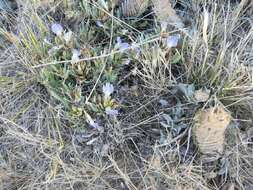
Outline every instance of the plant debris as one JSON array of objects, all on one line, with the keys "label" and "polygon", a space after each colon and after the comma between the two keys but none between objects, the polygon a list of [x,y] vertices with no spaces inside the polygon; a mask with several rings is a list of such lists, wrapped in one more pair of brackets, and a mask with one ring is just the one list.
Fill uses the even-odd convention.
[{"label": "plant debris", "polygon": [[226,111],[225,111],[224,107],[220,105],[220,106],[213,107],[203,110],[198,111],[194,117],[194,121],[193,132],[196,144],[197,144],[201,153],[207,155],[211,155],[222,154],[224,150],[225,134],[225,132],[231,120],[231,115]]}]

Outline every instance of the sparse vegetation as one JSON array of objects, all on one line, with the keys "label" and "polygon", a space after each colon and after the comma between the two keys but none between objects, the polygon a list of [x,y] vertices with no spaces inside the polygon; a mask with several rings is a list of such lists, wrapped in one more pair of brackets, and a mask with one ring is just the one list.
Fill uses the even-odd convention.
[{"label": "sparse vegetation", "polygon": [[53,189],[123,189],[135,190],[192,189],[219,189],[230,190],[243,189],[248,190],[253,189],[252,123],[253,115],[253,66],[253,3],[249,0],[234,1],[224,0],[215,1],[211,0],[150,1],[146,0],[56,0],[32,0],[6,1],[0,0],[0,132],[0,189]]}]

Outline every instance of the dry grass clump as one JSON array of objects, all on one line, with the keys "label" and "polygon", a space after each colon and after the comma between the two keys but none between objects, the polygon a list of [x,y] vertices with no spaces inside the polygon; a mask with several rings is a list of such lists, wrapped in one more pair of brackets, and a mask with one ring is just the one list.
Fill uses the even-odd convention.
[{"label": "dry grass clump", "polygon": [[[251,1],[239,1],[220,3],[209,0],[203,1],[164,1],[170,9],[166,9],[156,0],[146,8],[135,7],[134,13],[126,14],[121,4],[128,1],[82,0],[79,4],[72,1],[33,1],[20,1],[16,16],[8,12],[16,21],[10,22],[5,20],[6,25],[0,28],[0,57],[0,189],[117,189],[146,190],[179,189],[252,189],[253,169],[252,164],[252,83],[253,33],[252,18],[249,13],[252,9]],[[165,20],[170,24],[172,18],[181,26],[174,28],[156,24]],[[218,153],[214,159],[206,159],[206,153]],[[216,146],[210,146],[206,141],[213,142]]]}]

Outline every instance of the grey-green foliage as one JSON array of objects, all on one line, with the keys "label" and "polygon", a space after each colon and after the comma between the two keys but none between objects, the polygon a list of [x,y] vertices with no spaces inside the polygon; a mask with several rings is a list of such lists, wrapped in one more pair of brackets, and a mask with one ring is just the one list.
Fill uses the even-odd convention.
[{"label": "grey-green foliage", "polygon": [[184,95],[188,100],[192,100],[191,99],[193,96],[195,91],[195,87],[194,84],[187,84],[179,83],[178,86],[178,88]]},{"label": "grey-green foliage", "polygon": [[12,5],[11,1],[7,0],[9,1],[5,0],[0,0],[0,11],[12,11]]}]

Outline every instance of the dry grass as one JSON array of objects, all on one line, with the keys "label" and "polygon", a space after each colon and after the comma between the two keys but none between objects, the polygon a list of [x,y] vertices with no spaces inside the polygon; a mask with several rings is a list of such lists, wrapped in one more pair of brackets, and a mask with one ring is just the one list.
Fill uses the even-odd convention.
[{"label": "dry grass", "polygon": [[[172,28],[168,31],[162,31],[151,6],[142,14],[132,18],[122,16],[121,7],[103,1],[83,0],[80,6],[71,1],[51,2],[51,7],[44,1],[35,1],[31,3],[22,0],[23,6],[15,11],[19,14],[8,16],[0,11],[1,19],[5,19],[4,25],[0,29],[0,183],[0,189],[6,190],[15,189],[50,189],[74,190],[85,189],[107,189],[152,190],[175,189],[179,190],[194,189],[242,189],[249,190],[253,188],[252,119],[253,75],[252,71],[253,51],[253,35],[252,2],[244,0],[231,2],[206,0],[202,1],[171,1],[182,20],[188,20],[184,28]],[[211,161],[207,161],[194,142],[192,131],[194,115],[202,110],[221,104],[231,113],[232,119],[225,133],[224,151]],[[54,41],[49,27],[55,20],[63,24],[65,32],[72,29],[74,36],[73,44],[65,44],[62,52],[52,56],[47,51],[44,38],[52,39],[53,43],[62,44],[60,37]],[[57,66],[69,69],[71,82],[75,76],[79,82],[74,87],[64,86],[65,80],[50,86],[52,81],[42,78],[56,72]],[[104,99],[102,87],[108,81],[114,84],[114,94],[108,99]],[[82,49],[81,58],[75,64],[71,63],[71,54],[67,53],[74,48]],[[104,110],[108,105],[120,111],[117,117],[109,117],[104,114]],[[176,47],[168,47],[167,36],[181,35]],[[87,115],[91,118],[98,118],[100,127],[93,129],[87,124]],[[126,42],[132,45],[123,51],[116,47],[118,35],[122,38],[121,44]],[[194,98],[199,89],[205,91],[209,94],[203,99]],[[82,88],[80,94],[76,93],[78,88]],[[72,97],[75,103],[71,102]]]}]

